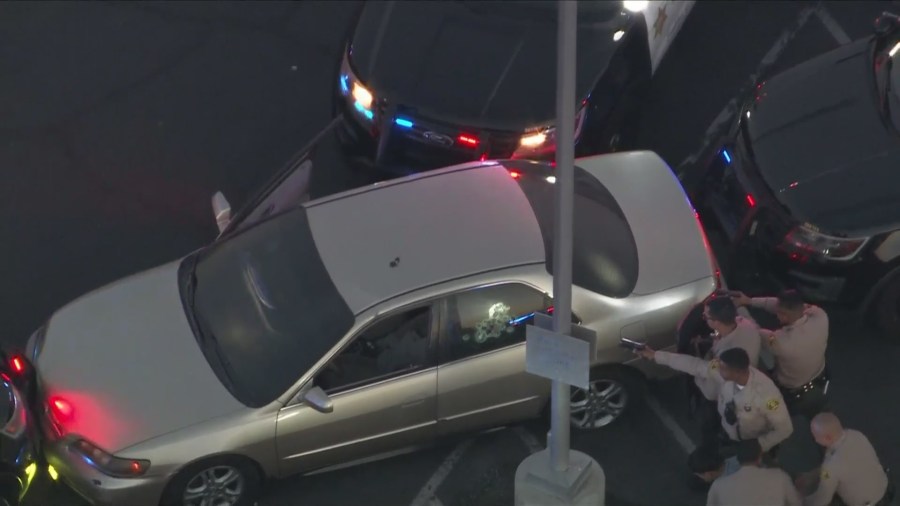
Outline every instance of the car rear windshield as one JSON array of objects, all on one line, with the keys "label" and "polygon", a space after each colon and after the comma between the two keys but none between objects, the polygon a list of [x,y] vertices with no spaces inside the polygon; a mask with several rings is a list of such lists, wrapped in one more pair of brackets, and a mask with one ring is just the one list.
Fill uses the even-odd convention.
[{"label": "car rear windshield", "polygon": [[310,230],[305,209],[298,208],[276,216],[225,240],[200,256],[196,263],[193,290],[186,290],[188,310],[193,312],[198,341],[211,365],[223,382],[242,403],[257,408],[271,402],[284,393],[347,333],[354,321],[354,315],[335,287],[320,257]]},{"label": "car rear windshield", "polygon": [[[620,207],[606,187],[582,168],[576,166],[574,172],[573,259],[573,284],[590,291],[611,297],[621,298],[630,295],[636,284],[638,276],[638,263],[637,248],[632,231]],[[539,224],[545,245],[547,271],[552,273],[555,203],[555,177],[552,171],[539,163],[521,167],[508,165],[530,203]]]}]

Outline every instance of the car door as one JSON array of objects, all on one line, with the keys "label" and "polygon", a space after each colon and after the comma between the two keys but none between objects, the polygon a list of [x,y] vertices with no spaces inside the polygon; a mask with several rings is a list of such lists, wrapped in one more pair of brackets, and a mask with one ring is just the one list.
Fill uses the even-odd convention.
[{"label": "car door", "polygon": [[549,390],[549,381],[525,372],[525,327],[533,321],[534,311],[546,311],[551,305],[551,300],[546,294],[526,284],[514,282],[483,286],[450,295],[442,300],[443,316],[439,335],[438,400],[438,431],[441,435],[496,426],[535,416],[542,409]]},{"label": "car door", "polygon": [[352,461],[431,441],[436,432],[436,327],[437,315],[432,303],[403,308],[377,317],[359,331],[338,354],[316,373],[311,384],[324,390],[332,402],[333,412],[322,413],[302,402],[291,403],[280,411],[277,420],[276,436],[281,475],[312,470]]}]

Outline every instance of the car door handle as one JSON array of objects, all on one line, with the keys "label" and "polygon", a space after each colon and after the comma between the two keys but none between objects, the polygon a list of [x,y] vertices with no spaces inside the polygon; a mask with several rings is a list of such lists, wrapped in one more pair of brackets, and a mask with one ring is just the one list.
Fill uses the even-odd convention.
[{"label": "car door handle", "polygon": [[409,408],[419,406],[425,403],[426,398],[423,398],[414,400],[411,401],[400,405],[401,409],[405,408]]}]

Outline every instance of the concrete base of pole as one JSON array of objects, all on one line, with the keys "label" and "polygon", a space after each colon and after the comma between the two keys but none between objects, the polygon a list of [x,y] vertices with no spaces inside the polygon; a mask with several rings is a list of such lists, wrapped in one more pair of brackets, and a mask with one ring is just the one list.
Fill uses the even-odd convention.
[{"label": "concrete base of pole", "polygon": [[586,454],[573,450],[569,451],[569,468],[562,472],[556,471],[552,468],[549,450],[545,449],[524,459],[517,469],[514,485],[515,506],[605,506],[605,474],[597,462]]}]

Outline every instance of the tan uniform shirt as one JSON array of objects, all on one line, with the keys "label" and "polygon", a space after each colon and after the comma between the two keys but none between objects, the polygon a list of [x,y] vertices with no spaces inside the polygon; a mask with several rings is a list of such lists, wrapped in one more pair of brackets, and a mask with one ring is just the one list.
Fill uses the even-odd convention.
[{"label": "tan uniform shirt", "polygon": [[750,358],[750,362],[753,367],[757,367],[761,348],[760,329],[754,321],[739,316],[737,319],[737,327],[730,333],[716,340],[711,349],[711,357],[716,357],[724,351],[733,348],[741,348],[745,350]]},{"label": "tan uniform shirt", "polygon": [[888,485],[888,479],[873,447],[865,435],[855,430],[845,429],[842,438],[826,452],[820,475],[820,481],[816,492],[805,499],[806,506],[825,506],[831,503],[835,493],[849,506],[861,506],[878,502],[885,495]]},{"label": "tan uniform shirt", "polygon": [[[803,316],[796,322],[771,333],[772,339],[765,339],[775,359],[775,375],[780,385],[787,388],[797,388],[808,383],[823,372],[825,367],[825,354],[828,340],[829,324],[828,315],[819,306],[807,305]],[[774,312],[777,302],[777,298],[752,298],[751,305]]]},{"label": "tan uniform shirt", "polygon": [[768,468],[762,468],[755,466],[742,466],[736,473],[716,479],[711,486],[707,498],[707,506],[802,506],[802,500],[789,476],[782,469]]},{"label": "tan uniform shirt", "polygon": [[[722,427],[731,439],[735,441],[758,438],[763,450],[767,451],[787,438],[793,431],[793,426],[780,392],[772,380],[756,369],[751,367],[749,382],[743,387],[723,380],[718,370],[718,360],[707,361],[688,355],[657,351],[655,355],[655,362],[698,377],[716,380],[719,384],[718,411],[722,418]],[[727,423],[724,414],[727,404],[734,400],[737,423],[733,425]]]},{"label": "tan uniform shirt", "polygon": [[[751,364],[756,367],[761,347],[759,328],[753,321],[739,316],[737,320],[738,325],[732,332],[716,340],[709,353],[707,359],[713,359],[724,351],[733,348],[741,348],[745,350],[750,358]],[[709,377],[695,376],[694,381],[698,388],[707,400],[716,401],[719,394],[719,388],[723,381],[720,375],[716,374]]]}]

